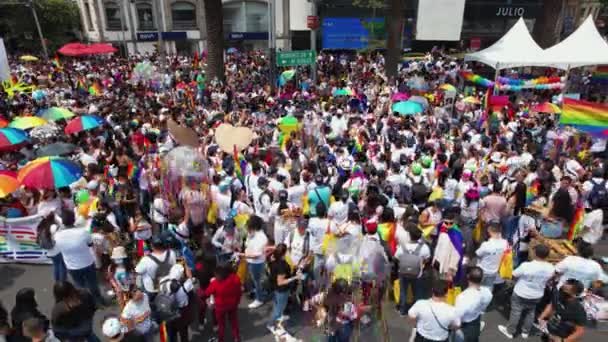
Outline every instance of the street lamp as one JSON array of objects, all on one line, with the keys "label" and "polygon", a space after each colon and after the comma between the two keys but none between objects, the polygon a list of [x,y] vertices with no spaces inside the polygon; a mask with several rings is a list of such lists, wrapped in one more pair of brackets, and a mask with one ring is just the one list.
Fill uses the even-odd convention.
[{"label": "street lamp", "polygon": [[34,19],[37,29],[38,33],[41,43],[43,51],[43,56],[45,60],[48,60],[48,52],[46,42],[44,38],[40,24],[38,18],[34,3],[34,0],[28,0],[28,1],[25,6],[29,7],[31,8]]}]

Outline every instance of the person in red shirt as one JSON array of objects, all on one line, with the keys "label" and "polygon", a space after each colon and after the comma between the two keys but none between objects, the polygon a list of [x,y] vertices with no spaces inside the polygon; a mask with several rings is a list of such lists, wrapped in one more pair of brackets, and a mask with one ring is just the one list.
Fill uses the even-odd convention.
[{"label": "person in red shirt", "polygon": [[218,329],[218,342],[224,342],[224,334],[226,318],[230,321],[233,337],[235,342],[241,342],[238,323],[237,312],[242,293],[241,284],[240,280],[229,264],[221,264],[216,267],[215,276],[205,291],[205,297],[213,296],[214,302],[214,313]]}]

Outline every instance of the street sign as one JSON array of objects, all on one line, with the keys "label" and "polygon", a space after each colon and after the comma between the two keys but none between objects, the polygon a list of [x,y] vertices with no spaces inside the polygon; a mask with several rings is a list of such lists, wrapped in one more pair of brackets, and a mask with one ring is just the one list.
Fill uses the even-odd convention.
[{"label": "street sign", "polygon": [[277,66],[283,67],[288,66],[310,65],[316,63],[316,52],[312,50],[303,50],[299,51],[277,52],[276,56]]},{"label": "street sign", "polygon": [[318,16],[314,16],[310,15],[312,16],[307,16],[307,27],[312,30],[314,30],[318,29],[320,25],[320,21]]}]

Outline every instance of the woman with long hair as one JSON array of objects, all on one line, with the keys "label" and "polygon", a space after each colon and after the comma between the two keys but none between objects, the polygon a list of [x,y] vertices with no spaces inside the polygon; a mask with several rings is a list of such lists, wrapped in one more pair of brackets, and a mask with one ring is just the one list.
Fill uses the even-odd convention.
[{"label": "woman with long hair", "polygon": [[38,309],[38,303],[37,303],[34,289],[27,287],[29,288],[23,288],[17,292],[15,299],[15,305],[11,311],[11,318],[14,331],[12,337],[12,341],[20,342],[25,341],[29,341],[29,339],[23,336],[23,332],[22,325],[24,321],[30,318],[39,318],[45,321],[45,324],[48,329],[48,319]]},{"label": "woman with long hair", "polygon": [[270,281],[274,292],[273,307],[270,321],[267,326],[269,330],[274,331],[279,323],[282,321],[283,313],[288,301],[290,292],[290,284],[300,278],[301,272],[294,276],[292,276],[291,268],[285,259],[287,248],[285,244],[281,243],[275,247],[272,256],[272,261],[270,264]]},{"label": "woman with long hair", "polygon": [[86,340],[89,342],[97,342],[99,340],[93,331],[93,319],[96,309],[95,300],[89,292],[75,288],[70,282],[65,281],[55,283],[53,290],[55,300],[55,304],[53,308],[51,320],[54,333],[61,340]]}]

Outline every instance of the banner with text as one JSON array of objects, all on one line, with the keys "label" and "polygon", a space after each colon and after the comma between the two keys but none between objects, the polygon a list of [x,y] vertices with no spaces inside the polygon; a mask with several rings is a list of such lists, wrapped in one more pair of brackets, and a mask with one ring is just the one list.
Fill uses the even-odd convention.
[{"label": "banner with text", "polygon": [[7,219],[0,216],[0,263],[34,263],[38,264],[45,263],[50,263],[50,259],[46,255],[46,250],[41,249],[36,243],[37,231],[37,227],[42,218],[37,215],[21,218]]},{"label": "banner with text", "polygon": [[460,40],[462,27],[465,4],[465,0],[419,0],[416,30],[416,40],[456,41]]}]

